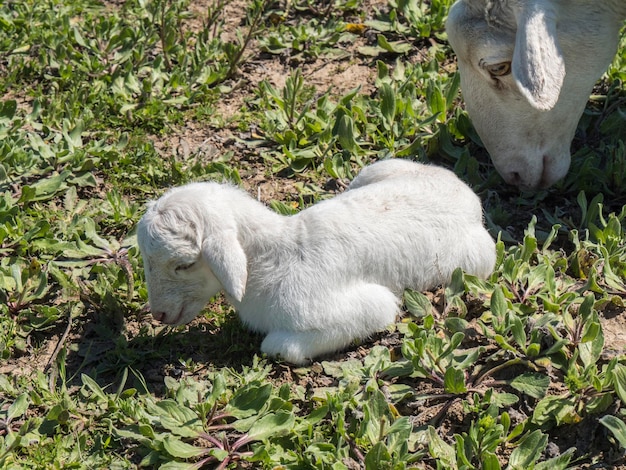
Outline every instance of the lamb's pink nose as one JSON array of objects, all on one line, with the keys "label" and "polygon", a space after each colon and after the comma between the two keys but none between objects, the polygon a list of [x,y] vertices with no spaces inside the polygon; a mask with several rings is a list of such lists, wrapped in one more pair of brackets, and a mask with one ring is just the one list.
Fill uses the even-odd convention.
[{"label": "lamb's pink nose", "polygon": [[153,312],[155,311],[151,312],[154,319],[161,322],[165,317],[165,313],[163,312]]}]

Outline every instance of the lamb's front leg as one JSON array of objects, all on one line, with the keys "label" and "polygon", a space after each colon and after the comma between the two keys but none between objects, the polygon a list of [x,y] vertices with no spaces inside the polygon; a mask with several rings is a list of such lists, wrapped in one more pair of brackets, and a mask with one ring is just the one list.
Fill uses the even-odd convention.
[{"label": "lamb's front leg", "polygon": [[296,364],[303,364],[320,355],[333,352],[344,348],[357,338],[365,338],[395,322],[398,309],[399,299],[387,288],[379,285],[362,283],[355,285],[336,289],[332,294],[318,293],[323,300],[317,300],[313,310],[310,305],[301,309],[310,311],[305,322],[301,322],[312,326],[302,330],[282,329],[269,332],[261,346],[261,350],[271,356],[277,356],[286,361]]}]

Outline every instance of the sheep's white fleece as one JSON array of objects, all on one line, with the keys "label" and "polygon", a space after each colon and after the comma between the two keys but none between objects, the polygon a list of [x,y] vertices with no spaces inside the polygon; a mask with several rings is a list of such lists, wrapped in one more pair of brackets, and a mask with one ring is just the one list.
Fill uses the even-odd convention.
[{"label": "sheep's white fleece", "polygon": [[483,225],[482,207],[479,198],[449,170],[392,158],[363,169],[344,193],[314,205],[292,216],[280,216],[233,185],[214,183],[195,183],[172,189],[150,206],[138,225],[138,241],[144,262],[150,306],[154,316],[166,323],[178,325],[191,321],[214,295],[223,290],[247,326],[266,335],[261,347],[263,352],[299,364],[322,354],[343,348],[355,339],[367,337],[394,322],[398,312],[399,298],[405,288],[423,290],[447,283],[457,266],[483,279],[490,274],[495,264],[495,244]]},{"label": "sheep's white fleece", "polygon": [[550,186],[567,174],[570,164],[570,145],[594,84],[611,63],[618,45],[620,29],[626,16],[626,0],[459,0],[451,7],[446,26],[449,41],[457,56],[463,95],[470,116],[499,173],[510,183],[526,189]]}]

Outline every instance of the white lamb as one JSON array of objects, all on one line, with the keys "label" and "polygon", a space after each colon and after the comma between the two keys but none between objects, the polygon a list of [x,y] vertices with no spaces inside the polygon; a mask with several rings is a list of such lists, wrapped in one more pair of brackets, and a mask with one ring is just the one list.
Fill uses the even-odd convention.
[{"label": "white lamb", "polygon": [[495,244],[483,225],[480,199],[450,171],[394,158],[365,167],[343,194],[312,206],[293,216],[282,216],[272,211],[240,189],[228,184],[196,183],[172,189],[150,206],[138,225],[138,242],[143,257],[151,311],[156,320],[178,326],[191,321],[219,291],[223,291],[235,307],[244,323],[254,330],[267,334],[261,346],[263,352],[296,364],[345,347],[356,338],[365,338],[393,323],[398,312],[399,298],[405,288],[424,290],[448,282],[454,269],[458,267],[483,279],[491,273],[495,262]]},{"label": "white lamb", "polygon": [[570,147],[578,122],[594,84],[611,62],[618,46],[620,29],[626,16],[626,0],[458,0],[451,8],[446,26],[449,41],[457,56],[463,96],[473,123],[492,159],[496,168],[506,181],[525,189],[548,187],[566,175],[571,162]]}]

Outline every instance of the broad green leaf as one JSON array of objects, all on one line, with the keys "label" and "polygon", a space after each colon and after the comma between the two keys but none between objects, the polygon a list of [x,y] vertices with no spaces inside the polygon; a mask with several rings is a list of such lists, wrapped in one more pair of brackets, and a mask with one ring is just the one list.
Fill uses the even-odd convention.
[{"label": "broad green leaf", "polygon": [[268,383],[261,386],[258,382],[253,382],[245,386],[237,391],[228,404],[225,410],[226,413],[238,418],[246,418],[254,415],[260,412],[260,411],[267,402],[272,392],[272,385]]},{"label": "broad green leaf", "polygon": [[229,453],[229,451],[225,449],[218,448],[216,447],[217,448],[212,448],[206,453],[213,456],[218,460],[223,461],[228,457]]},{"label": "broad green leaf", "polygon": [[148,424],[140,424],[139,426],[138,424],[138,429],[141,434],[142,435],[150,439],[155,439],[156,435],[152,427]]},{"label": "broad green leaf", "polygon": [[574,400],[571,398],[567,398],[556,396],[547,396],[538,402],[533,413],[532,422],[540,426],[544,426],[549,425],[551,421],[554,421],[557,425],[561,423],[574,423],[578,420],[574,405]]},{"label": "broad green leaf", "polygon": [[510,345],[502,335],[498,334],[496,334],[495,336],[494,334],[494,339],[499,346],[503,349],[516,353],[518,353],[518,352],[514,347]]},{"label": "broad green leaf", "polygon": [[[504,435],[508,434],[509,428],[510,430],[511,421],[510,414],[505,411],[500,414],[499,420],[500,418],[500,424],[502,425],[503,429],[503,433]],[[515,402],[511,403],[512,404],[513,404],[518,401],[516,396],[515,398],[516,398]]]},{"label": "broad green leaf", "polygon": [[388,128],[392,126],[395,118],[396,108],[396,98],[395,93],[392,87],[387,83],[383,83],[379,91],[380,98],[381,102],[381,111]]},{"label": "broad green leaf", "polygon": [[462,269],[456,268],[453,272],[451,277],[450,282],[446,287],[445,292],[446,297],[449,298],[454,296],[461,295],[465,293],[465,275]]},{"label": "broad green leaf", "polygon": [[22,416],[27,410],[29,406],[29,393],[22,393],[9,407],[7,411],[7,423],[14,419]]},{"label": "broad green leaf", "polygon": [[521,255],[522,260],[527,263],[531,260],[532,256],[536,253],[537,247],[537,241],[534,236],[526,235],[524,238],[524,242],[522,246]]},{"label": "broad green leaf", "polygon": [[461,74],[457,71],[453,76],[451,81],[447,84],[447,88],[445,97],[445,101],[448,107],[454,102],[457,97],[459,93]]},{"label": "broad green leaf", "polygon": [[316,424],[326,418],[329,412],[329,406],[325,404],[316,408],[309,414],[304,418],[300,426],[307,428]]},{"label": "broad green leaf", "polygon": [[101,237],[98,232],[95,221],[91,218],[83,218],[82,221],[84,225],[85,230],[85,234],[89,240],[90,240],[98,247],[107,251],[114,251],[116,247],[115,245]]},{"label": "broad green leaf", "polygon": [[544,397],[550,384],[550,380],[548,376],[536,373],[525,373],[509,381],[509,385],[518,390],[532,397],[540,399]]},{"label": "broad green leaf", "polygon": [[467,388],[465,382],[465,377],[464,372],[454,367],[449,367],[446,371],[444,377],[444,390],[448,393],[458,394],[462,394],[467,392]]},{"label": "broad green leaf", "polygon": [[449,343],[445,349],[441,352],[440,357],[445,357],[452,353],[460,346],[462,342],[465,337],[464,333],[460,332],[455,332],[452,336]]},{"label": "broad green leaf", "polygon": [[433,458],[439,460],[444,466],[444,468],[457,469],[455,448],[444,441],[438,434],[435,428],[430,425],[428,429],[429,451]]},{"label": "broad green leaf", "polygon": [[50,225],[48,221],[40,220],[35,223],[35,225],[26,232],[23,237],[25,240],[30,242],[37,238],[45,236],[50,230]]},{"label": "broad green leaf", "polygon": [[526,350],[526,338],[525,327],[520,318],[514,313],[509,316],[513,338],[520,348],[524,351]]},{"label": "broad green leaf", "polygon": [[107,402],[108,398],[106,393],[102,389],[96,381],[89,376],[85,374],[81,374],[81,380],[84,385],[91,390],[93,394],[102,401]]},{"label": "broad green leaf", "polygon": [[423,294],[419,292],[408,289],[404,293],[404,302],[407,309],[410,313],[418,318],[428,315],[433,313],[434,309],[429,299]]},{"label": "broad green leaf", "polygon": [[[324,168],[328,174],[337,179],[342,178],[346,178],[347,176],[345,165],[345,162],[341,154],[336,154],[332,156],[324,159]],[[294,212],[293,210],[290,212],[282,212],[286,215],[293,214]]]},{"label": "broad green leaf", "polygon": [[610,430],[613,435],[617,440],[622,448],[626,450],[626,425],[624,421],[612,415],[606,415],[599,420],[606,428]]},{"label": "broad green leaf", "polygon": [[544,462],[540,462],[536,464],[534,470],[565,470],[571,468],[569,464],[576,450],[575,448],[569,448],[559,456],[549,459]]},{"label": "broad green leaf", "polygon": [[162,441],[164,449],[173,457],[186,459],[200,456],[205,454],[209,451],[207,448],[197,447],[186,443],[172,436],[166,436]]},{"label": "broad green leaf", "polygon": [[148,411],[152,414],[156,414],[158,421],[162,426],[178,436],[185,437],[197,437],[198,433],[202,431],[202,423],[195,412],[171,399],[166,399],[153,404],[147,404]]},{"label": "broad green leaf", "polygon": [[494,392],[492,399],[492,403],[496,404],[498,408],[508,407],[513,405],[519,401],[519,397],[514,394],[501,392]]},{"label": "broad green leaf", "polygon": [[352,359],[341,361],[323,361],[322,365],[326,374],[339,379],[360,378],[363,376],[363,365],[360,360]]},{"label": "broad green leaf", "polygon": [[253,441],[260,441],[268,439],[270,437],[275,437],[286,434],[293,429],[295,422],[295,417],[293,413],[283,410],[279,410],[278,412],[266,415],[254,423],[248,431],[248,440]]},{"label": "broad green leaf", "polygon": [[393,434],[397,434],[402,437],[408,438],[413,428],[409,417],[405,416],[399,418],[394,421],[388,429],[386,429],[385,434],[386,436],[390,436]]},{"label": "broad green leaf", "polygon": [[[611,262],[612,258],[609,254],[607,248],[601,245],[600,250],[602,254],[602,258],[604,261],[602,267],[604,282],[611,288],[618,292],[622,293],[626,292],[626,285],[623,278],[616,274],[613,270],[612,264]],[[598,261],[599,263],[603,261]]]},{"label": "broad green leaf", "polygon": [[67,189],[66,179],[70,176],[71,172],[70,170],[64,170],[63,172],[40,180],[29,186],[30,192],[26,197],[23,192],[19,200],[21,202],[43,201],[51,199],[59,193]]},{"label": "broad green leaf", "polygon": [[468,449],[471,445],[472,440],[470,437],[458,434],[455,434],[454,436],[456,443],[456,450],[457,462],[460,468],[471,468],[470,458],[468,458]]},{"label": "broad green leaf", "polygon": [[23,291],[22,272],[21,266],[17,263],[15,263],[10,266],[11,276],[15,283],[15,290],[19,292]]},{"label": "broad green leaf", "polygon": [[[607,410],[614,402],[615,398],[614,398],[613,394],[609,393],[593,397],[589,400],[586,406],[586,411],[591,414],[596,414],[601,413]],[[600,383],[600,388],[602,385]]]},{"label": "broad green leaf", "polygon": [[538,343],[530,343],[526,349],[526,355],[531,358],[536,358],[540,353],[540,344]]},{"label": "broad green leaf", "polygon": [[170,461],[172,462],[167,462],[159,466],[157,470],[198,470],[197,464],[174,461]]},{"label": "broad green leaf", "polygon": [[115,428],[113,431],[115,436],[134,440],[148,447],[151,447],[154,438],[149,435],[144,434],[141,429],[137,426],[131,426],[125,429],[121,429]]},{"label": "broad green leaf", "polygon": [[82,47],[88,47],[88,45],[82,36],[78,27],[73,27],[72,30],[76,43]]},{"label": "broad green leaf", "polygon": [[484,452],[481,458],[482,470],[501,470],[501,466],[497,457],[494,453],[490,452]]},{"label": "broad green leaf", "polygon": [[[387,386],[387,390],[389,394],[389,397],[392,403],[396,404],[414,396],[415,394],[415,388],[409,385],[397,383]],[[412,372],[412,366],[411,368],[406,368],[404,373],[401,375],[390,375],[386,373],[390,368],[385,369],[384,377],[389,377],[404,376],[409,375],[408,370],[411,369]],[[411,363],[405,362],[404,365],[408,366]],[[394,368],[391,370],[395,372]]]},{"label": "broad green leaf", "polygon": [[82,174],[68,177],[67,182],[71,184],[71,188],[77,186],[81,188],[90,187],[94,188],[98,186],[98,183],[95,177],[92,173],[87,172]]},{"label": "broad green leaf", "polygon": [[222,373],[217,373],[214,377],[212,381],[212,386],[210,398],[213,403],[219,400],[226,391],[226,383],[224,377]]},{"label": "broad green leaf", "polygon": [[374,20],[376,19],[372,20],[367,20],[364,24],[369,27],[375,30],[382,32],[389,32],[393,30],[393,25],[388,21]]},{"label": "broad green leaf", "polygon": [[585,320],[589,319],[592,315],[594,310],[593,307],[594,307],[595,299],[593,294],[588,294],[584,299],[579,308],[578,313],[581,317]]},{"label": "broad green leaf", "polygon": [[372,447],[365,457],[365,470],[380,470],[384,469],[391,468],[392,462],[392,458],[389,452],[384,443],[379,441]]},{"label": "broad green leaf", "polygon": [[512,441],[518,437],[524,432],[527,420],[524,421],[516,425],[507,436],[507,441]]},{"label": "broad green leaf", "polygon": [[[84,123],[82,120],[78,120],[73,128],[64,130],[64,136],[70,148],[81,148],[83,145],[82,139],[82,135],[84,128]],[[65,122],[63,127],[66,127]]]},{"label": "broad green leaf", "polygon": [[336,127],[336,133],[338,141],[342,148],[350,152],[354,152],[357,150],[358,146],[355,140],[355,136],[353,119],[347,114],[342,114],[337,122]]},{"label": "broad green leaf", "polygon": [[432,114],[437,115],[441,122],[445,122],[446,116],[446,104],[444,95],[439,84],[433,81],[429,81],[426,94],[426,99],[429,107],[430,107]]},{"label": "broad green leaf", "polygon": [[553,354],[557,353],[561,351],[565,345],[569,344],[569,340],[567,339],[559,339],[551,346],[543,352],[544,356],[549,356]]},{"label": "broad green leaf", "polygon": [[496,286],[493,293],[491,298],[490,309],[494,316],[500,318],[504,318],[508,309],[508,303],[505,297],[501,286]]},{"label": "broad green leaf", "polygon": [[463,318],[450,316],[445,319],[445,327],[450,331],[454,333],[459,332],[464,332],[469,326],[469,322]]},{"label": "broad green leaf", "polygon": [[17,108],[17,104],[16,100],[8,100],[3,102],[0,106],[0,118],[8,120],[12,120],[16,114]]},{"label": "broad green leaf", "polygon": [[364,410],[363,429],[362,434],[368,438],[372,444],[376,443],[379,439],[381,427],[386,426],[393,418],[390,412],[388,403],[384,394],[379,390],[375,390],[369,400],[363,406]]},{"label": "broad green leaf", "polygon": [[509,461],[510,468],[514,470],[526,470],[532,467],[540,456],[547,444],[548,440],[548,436],[540,431],[536,430],[526,435],[520,440],[518,447],[515,448],[511,454]]},{"label": "broad green leaf", "polygon": [[50,409],[46,415],[46,419],[50,421],[56,421],[63,424],[67,423],[70,418],[69,412],[64,405],[59,403],[55,405]]},{"label": "broad green leaf", "polygon": [[626,366],[617,363],[612,373],[613,381],[613,386],[617,395],[621,399],[622,403],[626,404]]},{"label": "broad green leaf", "polygon": [[604,335],[597,312],[594,310],[590,318],[586,319],[581,342],[578,346],[580,357],[586,367],[595,365],[600,358],[602,354],[604,346]]},{"label": "broad green leaf", "polygon": [[413,46],[409,43],[401,41],[388,41],[384,35],[379,34],[377,37],[378,46],[388,52],[399,54],[404,54],[412,50]]},{"label": "broad green leaf", "polygon": [[389,66],[384,62],[380,60],[377,60],[376,63],[377,75],[377,79],[382,81],[383,80],[388,79],[389,75]]}]

